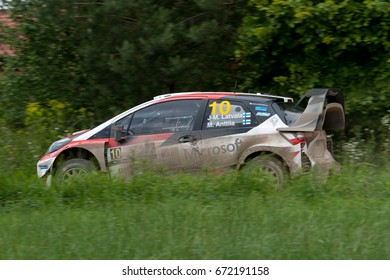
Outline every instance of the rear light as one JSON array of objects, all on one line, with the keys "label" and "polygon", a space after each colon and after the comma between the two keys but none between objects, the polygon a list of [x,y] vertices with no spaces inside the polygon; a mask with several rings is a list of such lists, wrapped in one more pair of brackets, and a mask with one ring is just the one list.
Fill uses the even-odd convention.
[{"label": "rear light", "polygon": [[302,136],[303,137],[298,137],[290,139],[289,138],[289,142],[293,145],[303,144],[306,143],[306,138]]},{"label": "rear light", "polygon": [[305,136],[304,138],[304,135],[300,133],[296,133],[298,134],[295,134],[295,137],[288,140],[293,146],[300,144],[301,151],[302,150],[304,149],[307,143],[307,140]]}]

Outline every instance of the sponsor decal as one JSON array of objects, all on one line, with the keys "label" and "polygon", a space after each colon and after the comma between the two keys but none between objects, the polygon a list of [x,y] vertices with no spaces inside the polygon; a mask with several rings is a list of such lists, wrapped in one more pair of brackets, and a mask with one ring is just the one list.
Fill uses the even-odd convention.
[{"label": "sponsor decal", "polygon": [[256,116],[268,117],[272,114],[269,112],[258,112],[257,111]]},{"label": "sponsor decal", "polygon": [[268,111],[268,108],[264,106],[255,106],[255,110],[257,111],[261,111],[265,112]]},{"label": "sponsor decal", "polygon": [[179,157],[179,149],[177,147],[174,147],[170,148],[166,148],[161,151],[161,156],[163,160],[165,160],[169,161],[170,159],[170,157]]},{"label": "sponsor decal", "polygon": [[207,156],[207,157],[216,156],[221,154],[232,153],[237,152],[240,148],[242,146],[243,142],[241,139],[237,138],[233,143],[226,144],[209,147],[199,150],[195,148],[189,149],[185,149],[184,152],[185,158],[188,160],[193,160],[197,158]]}]

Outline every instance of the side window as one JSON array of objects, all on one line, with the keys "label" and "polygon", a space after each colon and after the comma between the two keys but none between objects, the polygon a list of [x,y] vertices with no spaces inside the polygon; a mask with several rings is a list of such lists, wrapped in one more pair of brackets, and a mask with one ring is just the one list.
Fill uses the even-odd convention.
[{"label": "side window", "polygon": [[242,127],[249,127],[257,125],[257,121],[256,119],[243,103],[237,101],[221,100],[209,100],[208,106],[206,112],[203,122],[203,129],[227,128]]},{"label": "side window", "polygon": [[251,108],[254,113],[256,117],[259,121],[261,123],[268,119],[271,116],[275,114],[274,110],[271,103],[249,103],[250,108]]},{"label": "side window", "polygon": [[201,105],[201,100],[178,100],[174,101],[168,101],[152,105],[135,112],[131,120],[130,129],[134,134],[149,134],[173,132],[184,131],[188,131],[192,130]]},{"label": "side window", "polygon": [[110,136],[110,132],[111,126],[109,125],[94,135],[89,138],[92,139],[96,139],[109,138]]},{"label": "side window", "polygon": [[123,126],[123,132],[126,132],[126,135],[132,134],[130,133],[129,132],[129,127],[133,114],[131,114],[119,120],[114,124],[117,126]]}]

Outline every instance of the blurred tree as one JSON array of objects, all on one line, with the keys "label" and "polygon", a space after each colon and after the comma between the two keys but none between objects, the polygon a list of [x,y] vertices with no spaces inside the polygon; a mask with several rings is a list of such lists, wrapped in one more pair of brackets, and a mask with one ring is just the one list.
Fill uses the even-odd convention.
[{"label": "blurred tree", "polygon": [[79,97],[87,94],[81,83],[81,70],[78,64],[80,43],[83,37],[74,18],[74,8],[71,1],[32,1],[14,0],[9,2],[12,7],[9,11],[17,27],[7,30],[14,36],[7,36],[8,41],[16,55],[8,57],[5,61],[5,71],[0,79],[1,86],[0,91],[1,97],[0,102],[2,114],[6,120],[18,126],[22,125],[26,114],[25,109],[30,102],[46,102],[51,99],[73,100],[75,106],[81,101]]},{"label": "blurred tree", "polygon": [[347,112],[355,124],[371,119],[363,116],[380,116],[387,113],[390,101],[390,2],[377,0],[310,1],[306,0],[251,0],[249,2],[243,25],[240,29],[236,55],[240,62],[243,79],[241,85],[242,89],[272,90],[289,95],[300,95],[310,88],[315,87],[332,87],[341,88],[345,94]]},{"label": "blurred tree", "polygon": [[70,102],[76,107],[84,107],[94,112],[96,123],[118,112],[158,94],[176,91],[199,90],[212,90],[233,88],[234,56],[233,51],[236,31],[241,19],[240,11],[247,1],[241,0],[194,0],[190,1],[136,0],[10,0],[12,18],[18,23],[16,30],[19,39],[12,42],[17,55],[6,62],[6,70],[0,80],[1,105],[4,116],[9,120],[21,122],[24,118],[24,108],[31,102],[40,102],[44,104],[51,99]]}]

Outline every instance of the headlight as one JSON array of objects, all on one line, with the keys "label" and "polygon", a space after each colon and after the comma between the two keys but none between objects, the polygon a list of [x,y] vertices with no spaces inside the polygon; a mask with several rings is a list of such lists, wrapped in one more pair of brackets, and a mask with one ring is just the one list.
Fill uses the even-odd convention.
[{"label": "headlight", "polygon": [[53,143],[52,143],[47,152],[47,153],[51,153],[63,147],[72,141],[71,140],[70,138],[64,138],[62,139],[57,141]]}]

